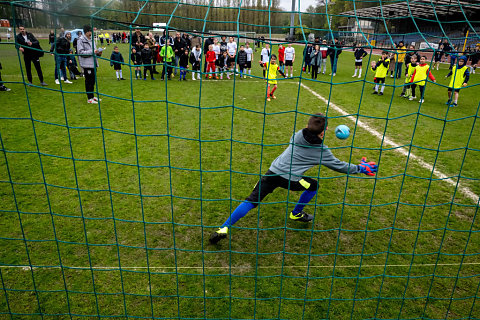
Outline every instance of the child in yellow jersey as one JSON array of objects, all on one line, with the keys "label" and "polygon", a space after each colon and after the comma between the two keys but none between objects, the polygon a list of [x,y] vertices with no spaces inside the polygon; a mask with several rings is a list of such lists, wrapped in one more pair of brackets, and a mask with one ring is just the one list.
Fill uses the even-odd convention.
[{"label": "child in yellow jersey", "polygon": [[426,56],[421,56],[420,60],[420,64],[416,66],[411,78],[412,97],[410,96],[409,100],[414,100],[416,97],[415,91],[418,84],[420,91],[420,98],[419,102],[422,103],[424,102],[424,93],[427,76],[431,81],[436,82],[436,79],[430,71],[430,66],[426,63],[427,59]]},{"label": "child in yellow jersey", "polygon": [[[459,92],[462,86],[466,87],[469,80],[469,75],[470,75],[468,67],[466,66],[467,58],[466,56],[461,56],[458,60],[458,67],[456,64],[445,78],[452,76],[449,86],[448,91],[448,100],[446,104],[452,107],[456,107],[458,100]],[[454,91],[454,98],[452,102],[452,91]]]},{"label": "child in yellow jersey", "polygon": [[[373,61],[372,60],[371,67],[373,71],[375,71],[374,83],[376,84],[372,93],[373,94],[383,95],[383,93],[385,86],[385,78],[387,74],[389,67],[390,60],[388,57],[388,53],[387,51],[383,51],[381,57],[377,62]],[[379,84],[382,83],[381,91],[379,92],[378,93]]]},{"label": "child in yellow jersey", "polygon": [[[276,76],[277,70],[282,76],[286,78],[285,74],[282,71],[276,63],[276,55],[272,54],[269,62],[264,63],[260,61],[261,66],[264,67],[265,71],[266,71],[268,88],[267,91],[267,101],[271,101],[271,98],[276,99],[276,98],[273,93],[274,93],[277,88],[277,83]],[[273,86],[272,90],[271,86]]]},{"label": "child in yellow jersey", "polygon": [[406,65],[406,71],[407,71],[406,75],[405,84],[403,88],[402,92],[400,96],[405,98],[409,98],[411,96],[412,92],[410,82],[414,71],[417,64],[416,57],[414,54],[409,61],[411,62]]}]

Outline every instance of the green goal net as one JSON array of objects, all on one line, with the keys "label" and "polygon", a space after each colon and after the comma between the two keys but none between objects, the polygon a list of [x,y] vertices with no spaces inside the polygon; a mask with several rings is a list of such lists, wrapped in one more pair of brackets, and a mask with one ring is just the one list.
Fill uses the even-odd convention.
[{"label": "green goal net", "polygon": [[[197,0],[193,1],[125,0],[0,1],[1,18],[9,19],[12,39],[0,41],[0,247],[0,319],[476,319],[480,319],[480,224],[478,219],[480,186],[480,79],[476,67],[480,58],[480,3],[474,0],[338,1],[295,2],[269,1]],[[303,209],[314,217],[309,223],[290,219],[302,193],[279,187],[230,228],[226,238],[213,245],[208,239],[246,198],[284,149],[309,149],[290,140],[305,127],[311,115],[323,112],[329,120],[322,141],[339,160],[356,165],[365,157],[379,165],[375,176],[329,170],[336,165],[311,167],[303,176],[318,181],[318,191]],[[50,29],[56,40],[68,31],[75,35],[87,25],[97,34],[110,34],[109,42],[91,41],[104,50],[95,69],[93,98],[87,97],[85,85],[88,75],[69,74],[71,61],[86,57],[58,53],[59,42],[49,43]],[[143,33],[155,48],[166,39],[164,35],[189,37],[187,69],[154,55],[136,65],[134,36]],[[238,55],[230,61],[232,68],[206,70],[205,44],[226,34],[241,45],[252,47],[251,68],[243,69]],[[259,62],[266,51],[267,61],[282,60],[280,45],[289,49],[278,69],[276,93]],[[31,45],[22,42],[21,25],[39,40],[35,59],[28,60],[22,51]],[[345,139],[336,138],[335,127],[346,124],[351,134]],[[191,49],[200,44],[199,68],[192,68]],[[62,76],[62,57],[69,67]],[[116,59],[115,50],[123,56],[123,63]],[[411,65],[413,55],[419,59],[417,66]]]}]

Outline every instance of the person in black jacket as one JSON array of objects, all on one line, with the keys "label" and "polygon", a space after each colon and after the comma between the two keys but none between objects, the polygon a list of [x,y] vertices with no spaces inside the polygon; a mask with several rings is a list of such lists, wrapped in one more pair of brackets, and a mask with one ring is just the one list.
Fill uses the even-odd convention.
[{"label": "person in black jacket", "polygon": [[142,78],[141,69],[142,59],[141,52],[137,51],[135,47],[132,47],[131,58],[131,62],[135,67],[135,75],[137,80],[140,78]]},{"label": "person in black jacket", "polygon": [[50,30],[49,37],[50,52],[53,52],[54,51],[55,39],[55,34],[53,30]]},{"label": "person in black jacket", "polygon": [[146,42],[145,36],[141,33],[140,29],[137,28],[133,34],[132,35],[132,40],[131,42],[133,46],[135,46],[136,51],[140,53],[144,46],[144,45]]},{"label": "person in black jacket", "polygon": [[25,27],[23,26],[19,26],[20,33],[16,36],[16,48],[22,52],[24,57],[25,67],[29,84],[32,84],[31,63],[33,62],[39,78],[41,85],[46,86],[48,85],[44,82],[42,69],[40,63],[40,58],[44,54],[40,46],[39,42],[32,33],[26,32]]},{"label": "person in black jacket", "polygon": [[77,37],[74,39],[72,44],[74,49],[75,49],[75,54],[79,54],[77,52],[77,46],[78,40],[82,35],[82,31],[78,31],[77,33]]},{"label": "person in black jacket", "polygon": [[70,53],[70,47],[71,33],[67,31],[64,36],[57,38],[55,46],[55,83],[60,85],[59,76],[59,71],[61,72],[61,76],[62,80],[66,83],[73,83],[68,80],[66,71],[67,61],[67,57]]},{"label": "person in black jacket", "polygon": [[351,77],[356,77],[357,75],[357,70],[358,72],[358,78],[361,78],[362,72],[363,58],[368,55],[367,54],[363,47],[355,47],[354,53],[355,65],[355,71],[353,76]]},{"label": "person in black jacket", "polygon": [[308,43],[305,47],[303,52],[304,60],[304,71],[308,74],[310,74],[311,68],[311,53],[313,52],[314,48],[312,45],[312,43]]},{"label": "person in black jacket", "polygon": [[[0,73],[0,91],[11,91],[11,89],[7,88],[3,83],[1,75],[1,71]],[[2,70],[2,66],[0,62],[0,70]]]},{"label": "person in black jacket", "polygon": [[150,72],[151,80],[155,80],[154,75],[153,77],[152,58],[152,52],[150,49],[148,44],[145,44],[143,49],[141,51],[142,62],[144,65],[144,71],[143,80],[146,80],[147,72],[148,69]]},{"label": "person in black jacket", "polygon": [[115,46],[110,58],[110,65],[113,66],[116,73],[117,80],[126,80],[123,78],[122,71],[122,63],[124,63],[124,59],[122,55],[119,51],[119,50],[118,46]]},{"label": "person in black jacket", "polygon": [[[411,61],[411,57],[415,55],[417,63],[418,62],[420,61],[420,56],[415,50],[415,46],[411,45],[410,45],[404,59],[404,63],[406,67]],[[407,76],[408,72],[409,71],[405,70],[405,76]]]},{"label": "person in black jacket", "polygon": [[166,45],[168,40],[170,44],[170,45],[174,43],[174,40],[169,34],[168,35],[166,30],[164,30],[163,35],[160,39],[159,44],[160,44],[160,48]]},{"label": "person in black jacket", "polygon": [[186,45],[186,49],[190,50],[191,46],[191,42],[189,34],[185,33],[182,34],[182,39],[184,40]]},{"label": "person in black jacket", "polygon": [[237,54],[237,62],[239,66],[240,74],[240,80],[243,76],[243,78],[246,78],[247,70],[246,71],[247,63],[247,54],[245,50],[243,44],[242,46],[241,44],[240,49]]},{"label": "person in black jacket", "polygon": [[[175,67],[178,67],[180,58],[184,53],[184,52],[187,48],[186,42],[185,41],[181,36],[180,32],[177,32],[173,44],[173,50],[175,54]],[[175,68],[174,71],[174,75],[178,74],[177,73],[177,68]]]},{"label": "person in black jacket", "polygon": [[186,74],[188,69],[189,57],[189,52],[186,48],[180,56],[179,60],[180,74],[179,81],[183,80],[186,81]]},{"label": "person in black jacket", "polygon": [[338,60],[339,56],[342,52],[342,46],[338,38],[334,38],[334,44],[328,48],[327,53],[330,57],[331,65],[331,69],[332,71],[330,75],[335,76],[337,71]]}]

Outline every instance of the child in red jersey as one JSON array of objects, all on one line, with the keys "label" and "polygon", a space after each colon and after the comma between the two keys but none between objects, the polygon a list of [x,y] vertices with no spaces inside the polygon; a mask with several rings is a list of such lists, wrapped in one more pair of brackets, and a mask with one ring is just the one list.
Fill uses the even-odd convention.
[{"label": "child in red jersey", "polygon": [[285,70],[285,64],[284,66],[285,58],[285,46],[284,48],[282,44],[280,44],[278,50],[278,59],[280,68],[282,71],[283,73]]},{"label": "child in red jersey", "polygon": [[215,73],[215,67],[216,55],[214,49],[213,51],[213,46],[212,44],[207,48],[209,49],[206,54],[206,58],[207,66],[206,70],[207,74],[206,73],[206,78],[212,79],[212,73]]},{"label": "child in red jersey", "polygon": [[421,56],[420,60],[420,64],[416,66],[412,75],[412,80],[411,78],[412,86],[411,84],[412,92],[412,96],[408,100],[415,100],[415,89],[418,84],[420,91],[420,98],[419,102],[422,103],[424,102],[424,93],[427,76],[431,81],[436,82],[436,80],[430,70],[430,66],[426,62],[427,60],[426,56]]}]

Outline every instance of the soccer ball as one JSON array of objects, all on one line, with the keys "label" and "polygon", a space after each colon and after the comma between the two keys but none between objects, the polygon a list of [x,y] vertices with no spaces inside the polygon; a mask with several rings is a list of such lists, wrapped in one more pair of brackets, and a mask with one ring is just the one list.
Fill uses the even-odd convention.
[{"label": "soccer ball", "polygon": [[345,125],[338,125],[335,130],[335,134],[337,138],[343,140],[348,138],[350,133],[350,128]]}]

